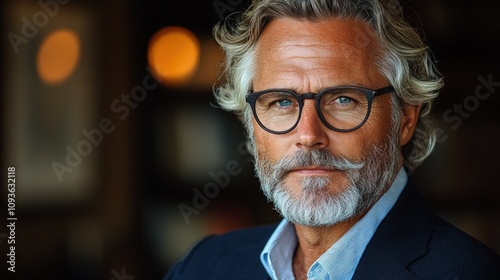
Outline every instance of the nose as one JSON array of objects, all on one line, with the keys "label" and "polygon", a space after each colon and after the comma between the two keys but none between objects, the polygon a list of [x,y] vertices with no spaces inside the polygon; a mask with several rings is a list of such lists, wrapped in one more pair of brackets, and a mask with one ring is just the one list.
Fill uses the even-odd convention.
[{"label": "nose", "polygon": [[328,147],[328,140],[327,129],[322,122],[316,110],[315,104],[315,100],[304,100],[304,106],[302,110],[302,114],[298,124],[297,123],[296,132],[297,137],[296,142],[296,146],[301,149],[320,149]]}]

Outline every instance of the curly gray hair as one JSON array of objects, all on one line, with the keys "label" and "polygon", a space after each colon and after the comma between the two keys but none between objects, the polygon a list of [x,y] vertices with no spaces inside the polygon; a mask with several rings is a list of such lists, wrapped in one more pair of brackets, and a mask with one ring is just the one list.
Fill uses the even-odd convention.
[{"label": "curly gray hair", "polygon": [[[335,18],[351,18],[367,22],[374,30],[383,48],[378,61],[378,66],[380,71],[396,89],[397,99],[393,104],[414,105],[422,105],[415,131],[411,141],[403,147],[404,164],[410,171],[422,163],[433,150],[436,140],[436,129],[430,113],[433,100],[437,97],[443,84],[442,77],[436,68],[430,50],[421,37],[404,19],[401,8],[396,0],[381,1],[369,0],[254,0],[246,11],[231,25],[227,19],[214,27],[214,37],[225,52],[225,62],[220,84],[215,90],[215,98],[222,108],[236,113],[245,126],[249,135],[248,147],[251,152],[255,153],[251,108],[245,103],[245,98],[252,86],[255,47],[261,33],[267,24],[275,18],[288,18],[312,20]],[[401,110],[402,106],[397,106],[396,110]]]}]

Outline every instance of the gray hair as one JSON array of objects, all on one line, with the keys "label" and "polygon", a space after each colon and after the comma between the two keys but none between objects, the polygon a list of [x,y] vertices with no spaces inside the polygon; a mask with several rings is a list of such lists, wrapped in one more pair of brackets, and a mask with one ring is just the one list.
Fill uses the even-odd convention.
[{"label": "gray hair", "polygon": [[246,127],[250,140],[248,144],[249,151],[254,152],[252,116],[251,109],[245,102],[245,98],[252,86],[254,70],[254,59],[255,47],[260,35],[267,24],[275,18],[284,18],[303,19],[314,21],[335,18],[356,19],[367,23],[373,28],[380,42],[381,52],[378,58],[378,67],[380,72],[395,87],[398,103],[402,104],[393,110],[401,110],[403,105],[422,105],[414,134],[410,142],[403,147],[404,164],[410,171],[422,163],[433,150],[437,136],[434,122],[430,115],[433,100],[438,96],[443,80],[434,63],[431,52],[421,37],[404,19],[401,7],[396,0],[379,1],[373,0],[254,0],[248,9],[233,22],[227,19],[214,27],[214,37],[225,52],[225,61],[219,84],[215,91],[215,97],[218,103],[223,109],[234,112]]}]

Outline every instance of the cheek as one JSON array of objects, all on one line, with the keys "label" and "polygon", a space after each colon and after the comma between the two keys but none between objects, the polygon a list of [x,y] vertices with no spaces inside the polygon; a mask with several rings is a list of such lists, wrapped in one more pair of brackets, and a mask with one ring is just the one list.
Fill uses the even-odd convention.
[{"label": "cheek", "polygon": [[375,114],[370,116],[366,123],[360,128],[354,131],[346,133],[338,133],[333,139],[331,143],[330,150],[336,155],[341,155],[353,160],[363,160],[368,150],[372,149],[373,145],[379,145],[387,140],[387,137],[390,133],[391,125],[390,116],[386,116],[385,114]]},{"label": "cheek", "polygon": [[333,155],[338,156],[342,156],[348,158],[349,160],[353,160],[357,161],[362,159],[366,145],[365,137],[363,132],[362,134],[359,128],[358,130],[353,132],[345,133],[336,137],[331,143],[329,149]]},{"label": "cheek", "polygon": [[279,145],[277,146],[278,140],[274,138],[278,137],[278,136],[265,131],[253,120],[254,133],[254,137],[257,151],[259,158],[264,159],[273,163],[277,162],[280,158],[278,149]]}]

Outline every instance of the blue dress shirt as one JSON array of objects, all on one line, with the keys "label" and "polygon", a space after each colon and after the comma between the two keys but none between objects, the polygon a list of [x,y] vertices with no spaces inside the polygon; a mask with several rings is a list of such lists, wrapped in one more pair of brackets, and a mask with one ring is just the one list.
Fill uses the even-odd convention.
[{"label": "blue dress shirt", "polygon": [[[408,180],[405,170],[401,168],[395,180],[389,189],[373,206],[365,215],[322,255],[314,262],[307,273],[308,279],[328,279],[332,280],[351,279],[362,255],[367,245],[381,222],[397,201]],[[284,218],[269,239],[260,256],[262,264],[272,279],[286,280],[290,280],[294,279],[292,264],[293,257],[297,244],[297,238],[294,225]]]}]

